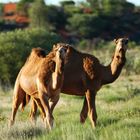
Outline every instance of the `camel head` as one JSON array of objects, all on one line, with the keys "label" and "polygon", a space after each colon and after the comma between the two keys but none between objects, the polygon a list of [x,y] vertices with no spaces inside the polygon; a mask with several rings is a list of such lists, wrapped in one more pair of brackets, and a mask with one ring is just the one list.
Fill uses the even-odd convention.
[{"label": "camel head", "polygon": [[127,45],[128,43],[128,38],[121,38],[117,39],[114,39],[114,41],[116,45],[116,51],[119,52],[124,52],[125,53],[128,47]]},{"label": "camel head", "polygon": [[59,56],[59,54],[61,59],[65,59],[66,60],[67,55],[68,57],[70,47],[69,46],[68,44],[62,43],[58,43],[54,45],[53,46],[53,50],[56,54],[57,55]]},{"label": "camel head", "polygon": [[56,68],[57,70],[60,74],[63,73],[64,67],[66,63],[67,48],[66,48],[63,46],[59,44],[55,44],[57,45],[53,45],[53,51],[55,55],[54,60],[56,64]]},{"label": "camel head", "polygon": [[66,48],[62,47],[58,48],[58,50],[56,52],[57,59],[58,57],[62,60],[64,60],[66,56],[66,52],[67,52]]}]

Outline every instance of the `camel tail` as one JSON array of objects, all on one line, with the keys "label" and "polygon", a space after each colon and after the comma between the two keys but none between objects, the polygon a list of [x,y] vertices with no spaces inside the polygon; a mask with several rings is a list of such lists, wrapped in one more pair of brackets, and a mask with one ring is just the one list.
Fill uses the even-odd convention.
[{"label": "camel tail", "polygon": [[24,97],[24,98],[21,105],[21,109],[23,112],[25,107],[29,102],[31,97],[29,97],[31,96],[26,94]]}]

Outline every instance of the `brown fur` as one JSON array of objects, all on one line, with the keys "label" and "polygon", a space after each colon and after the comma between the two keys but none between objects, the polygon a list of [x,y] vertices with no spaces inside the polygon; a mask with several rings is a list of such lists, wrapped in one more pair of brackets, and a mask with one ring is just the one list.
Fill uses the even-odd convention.
[{"label": "brown fur", "polygon": [[[64,77],[63,74],[64,68],[64,64],[66,52],[66,49],[62,47],[58,47],[60,48],[55,51],[51,52],[46,56],[43,50],[39,48],[33,49],[30,55],[25,64],[22,68],[17,77],[14,89],[14,95],[13,100],[12,113],[10,123],[11,126],[14,122],[16,113],[19,106],[22,102],[22,108],[25,108],[24,107],[28,101],[26,102],[25,98],[30,98],[30,95],[32,98],[37,104],[40,108],[43,115],[45,119],[45,125],[49,124],[48,125],[50,129],[51,129],[53,125],[53,118],[52,114],[54,106],[58,101],[61,88]],[[49,99],[51,102],[50,106],[49,104]],[[53,86],[54,81],[55,82],[55,86]],[[36,107],[34,104],[34,108]],[[35,111],[31,112],[34,113],[34,112]]]},{"label": "brown fur", "polygon": [[[39,62],[36,62],[41,59],[39,58],[43,58],[46,57],[46,54],[44,49],[40,48],[33,48],[30,55],[27,59],[24,65],[33,65]],[[21,107],[22,111],[23,111],[26,105],[26,103],[27,105],[30,100],[30,97],[27,93],[23,100],[21,104]],[[27,71],[30,70],[30,66],[27,70]],[[55,56],[50,55],[53,57]],[[50,58],[51,60],[51,57]]]},{"label": "brown fur", "polygon": [[[97,91],[102,87],[102,85],[108,84],[111,83],[117,79],[120,74],[123,67],[125,63],[125,51],[126,53],[128,39],[124,38],[120,38],[117,40],[115,40],[116,46],[115,53],[114,53],[112,61],[108,66],[104,66],[100,64],[99,60],[94,56],[84,53],[79,52],[69,45],[67,44],[60,43],[59,45],[64,47],[68,50],[64,72],[64,78],[63,85],[61,91],[66,94],[68,94],[80,96],[85,96],[83,107],[80,116],[80,123],[84,123],[87,117],[88,113],[93,127],[95,127],[97,118],[96,107],[95,100]],[[34,112],[37,112],[33,107],[32,110],[35,110]],[[54,51],[56,51],[59,47],[56,49],[55,47]],[[35,103],[36,102],[32,103],[35,104]]]}]

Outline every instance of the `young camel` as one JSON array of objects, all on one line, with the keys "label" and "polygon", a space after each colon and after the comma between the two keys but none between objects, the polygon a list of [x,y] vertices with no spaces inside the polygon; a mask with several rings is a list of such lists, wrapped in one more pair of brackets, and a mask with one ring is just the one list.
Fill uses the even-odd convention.
[{"label": "young camel", "polygon": [[[60,44],[68,50],[67,59],[67,63],[65,64],[64,77],[65,77],[61,91],[62,92],[66,94],[81,96],[85,96],[83,105],[82,110],[80,114],[80,123],[84,123],[86,119],[88,114],[91,121],[93,127],[95,127],[97,118],[96,107],[95,100],[97,92],[102,86],[113,82],[117,79],[121,72],[126,60],[125,56],[127,48],[128,40],[127,38],[121,38],[113,40],[115,41],[116,47],[111,63],[107,66],[103,66],[96,57],[89,54],[83,53],[77,51],[69,45],[67,44]],[[37,108],[34,101],[32,104],[31,112],[30,117],[31,115],[33,119],[35,116],[37,109]]]},{"label": "young camel", "polygon": [[[64,75],[63,73],[64,69],[64,64],[66,53],[66,48],[59,46],[59,48],[54,52],[52,52],[46,56],[43,50],[39,48],[33,49],[30,55],[25,64],[22,68],[17,77],[14,89],[14,95],[13,100],[12,113],[10,121],[10,126],[14,124],[15,117],[19,106],[22,102],[26,94],[31,96],[32,98],[41,109],[44,114],[45,120],[45,126],[49,125],[48,126],[50,130],[53,126],[53,115],[52,115],[54,107],[57,102],[59,98],[59,94],[63,83]],[[55,50],[58,47],[56,46]]]}]

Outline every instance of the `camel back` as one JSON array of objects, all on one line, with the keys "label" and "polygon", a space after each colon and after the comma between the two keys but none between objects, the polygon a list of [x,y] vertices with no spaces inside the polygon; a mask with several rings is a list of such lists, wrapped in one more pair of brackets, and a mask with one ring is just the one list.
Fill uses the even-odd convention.
[{"label": "camel back", "polygon": [[23,67],[23,70],[22,70],[24,74],[28,73],[29,74],[35,74],[37,71],[43,60],[46,59],[47,61],[53,58],[54,57],[54,53],[52,52],[50,52],[47,56],[45,51],[46,50],[44,50],[40,48],[33,48]]}]

